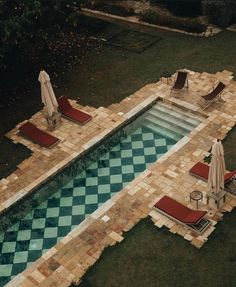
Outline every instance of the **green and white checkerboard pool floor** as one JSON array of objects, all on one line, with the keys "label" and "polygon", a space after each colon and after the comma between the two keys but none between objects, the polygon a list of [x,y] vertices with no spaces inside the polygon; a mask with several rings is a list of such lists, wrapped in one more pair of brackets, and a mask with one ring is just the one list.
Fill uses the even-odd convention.
[{"label": "green and white checkerboard pool floor", "polygon": [[70,232],[75,226],[79,224],[89,215],[121,189],[171,148],[177,142],[173,140],[168,139],[146,127],[143,126],[138,128],[124,139],[116,146],[91,165],[78,176],[64,186],[44,202],[21,219],[4,233],[0,233],[0,286],[3,286],[13,277],[24,270],[29,265],[36,260],[46,251],[52,247],[62,238]]}]

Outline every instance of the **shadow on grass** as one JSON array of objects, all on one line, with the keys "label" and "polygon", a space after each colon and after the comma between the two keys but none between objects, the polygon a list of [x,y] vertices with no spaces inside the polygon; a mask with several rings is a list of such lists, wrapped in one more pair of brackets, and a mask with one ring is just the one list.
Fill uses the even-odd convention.
[{"label": "shadow on grass", "polygon": [[183,287],[196,286],[203,287],[207,286],[210,287],[235,286],[236,280],[236,273],[233,271],[236,266],[236,248],[235,244],[236,232],[235,224],[236,218],[236,210],[231,213],[224,216],[224,222],[217,223],[217,228],[211,236],[208,242],[199,250],[194,247],[180,236],[170,233],[166,228],[158,229],[153,223],[149,217],[140,221],[132,230],[125,234],[125,238],[121,243],[111,247],[106,248],[98,261],[90,268],[82,279],[80,287],[116,287],[120,286],[145,287],[143,286],[158,287],[176,286]]},{"label": "shadow on grass", "polygon": [[0,179],[7,177],[10,174],[16,170],[18,164],[22,162],[25,159],[29,157],[32,153],[31,151],[21,144],[15,144],[9,139],[5,137],[0,141]]}]

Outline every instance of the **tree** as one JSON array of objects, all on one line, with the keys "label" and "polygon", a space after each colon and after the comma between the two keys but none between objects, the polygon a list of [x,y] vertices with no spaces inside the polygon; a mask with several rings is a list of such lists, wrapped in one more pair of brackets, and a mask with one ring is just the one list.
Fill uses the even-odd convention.
[{"label": "tree", "polygon": [[43,39],[47,39],[48,35],[55,34],[58,32],[71,29],[77,25],[78,19],[78,12],[81,8],[81,6],[88,0],[9,0],[0,0],[0,69],[4,64],[4,57],[7,52],[12,49],[18,49],[22,48],[30,42],[30,43],[39,41]]},{"label": "tree", "polygon": [[235,0],[202,0],[203,9],[204,15],[206,15],[211,23],[219,26],[223,28],[227,27],[232,21],[236,16],[236,4]]}]

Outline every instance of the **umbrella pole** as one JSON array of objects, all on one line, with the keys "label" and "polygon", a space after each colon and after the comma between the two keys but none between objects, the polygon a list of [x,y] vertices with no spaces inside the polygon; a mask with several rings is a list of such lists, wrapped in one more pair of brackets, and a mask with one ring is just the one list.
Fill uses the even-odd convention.
[{"label": "umbrella pole", "polygon": [[51,129],[51,131],[56,129],[57,128],[61,125],[61,115],[57,112],[53,112],[52,116],[47,116],[46,118],[49,129],[50,131]]}]

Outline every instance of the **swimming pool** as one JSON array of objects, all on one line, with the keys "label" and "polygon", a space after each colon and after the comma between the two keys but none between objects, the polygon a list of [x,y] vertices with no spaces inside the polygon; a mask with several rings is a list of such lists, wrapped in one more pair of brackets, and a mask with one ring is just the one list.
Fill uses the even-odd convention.
[{"label": "swimming pool", "polygon": [[[2,286],[36,260],[45,252],[52,247],[90,214],[124,187],[150,165],[164,154],[182,137],[200,123],[199,119],[189,116],[159,103],[130,124],[109,138],[101,145],[69,166],[35,192],[32,196],[16,207],[0,220],[1,229],[0,234],[0,286]],[[168,113],[167,119],[163,114],[163,109]],[[179,121],[175,120],[179,114]],[[171,118],[175,122],[171,124]]]}]

